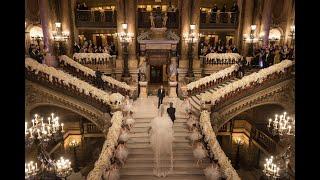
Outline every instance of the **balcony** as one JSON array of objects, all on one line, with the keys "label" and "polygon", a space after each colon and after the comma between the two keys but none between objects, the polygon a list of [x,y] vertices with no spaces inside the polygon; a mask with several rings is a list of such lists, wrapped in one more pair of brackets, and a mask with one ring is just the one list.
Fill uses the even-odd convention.
[{"label": "balcony", "polygon": [[[138,28],[150,28],[151,26],[150,16],[150,12],[146,11],[139,11],[137,12],[138,24]],[[167,17],[168,17],[166,25],[167,28],[170,29],[178,28],[179,20],[179,12],[177,11],[173,12],[167,12]],[[164,15],[164,13],[162,13],[162,18],[157,21],[156,17],[155,20],[155,26],[158,27],[162,27],[162,23]],[[151,12],[155,15],[156,12]]]},{"label": "balcony", "polygon": [[218,28],[236,29],[238,25],[238,17],[239,13],[237,12],[222,12],[212,13],[204,12],[200,12],[200,29],[207,29]]},{"label": "balcony", "polygon": [[117,23],[116,20],[117,15],[116,11],[108,10],[97,11],[85,10],[77,10],[76,13],[76,26],[79,27],[86,27],[105,28],[116,28]]}]

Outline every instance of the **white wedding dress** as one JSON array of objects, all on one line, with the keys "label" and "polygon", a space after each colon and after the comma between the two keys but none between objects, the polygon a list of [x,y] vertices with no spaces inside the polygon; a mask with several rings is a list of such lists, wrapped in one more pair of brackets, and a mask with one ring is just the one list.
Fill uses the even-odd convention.
[{"label": "white wedding dress", "polygon": [[158,116],[151,120],[150,142],[154,153],[154,168],[153,172],[155,176],[161,177],[165,177],[173,171],[173,159],[172,144],[174,139],[173,132],[173,123],[169,116],[168,116],[167,112],[164,111],[164,107],[162,104],[159,109]]}]

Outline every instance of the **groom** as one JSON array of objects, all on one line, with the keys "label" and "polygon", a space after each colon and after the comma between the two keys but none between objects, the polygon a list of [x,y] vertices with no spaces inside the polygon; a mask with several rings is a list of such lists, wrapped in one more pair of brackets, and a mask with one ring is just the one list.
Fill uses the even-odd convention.
[{"label": "groom", "polygon": [[173,124],[176,118],[175,117],[175,113],[176,109],[173,107],[173,103],[171,102],[170,101],[170,106],[171,107],[167,108],[167,112],[173,122]]},{"label": "groom", "polygon": [[165,91],[163,87],[163,85],[161,85],[160,89],[158,89],[157,97],[159,98],[158,103],[158,110],[160,106],[160,104],[162,104],[163,99],[165,96]]}]

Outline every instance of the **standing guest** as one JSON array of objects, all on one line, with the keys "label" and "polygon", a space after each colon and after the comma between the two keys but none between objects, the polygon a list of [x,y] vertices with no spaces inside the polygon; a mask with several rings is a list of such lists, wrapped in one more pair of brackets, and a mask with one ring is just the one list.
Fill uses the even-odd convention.
[{"label": "standing guest", "polygon": [[263,59],[264,53],[262,49],[259,54],[259,58],[258,63],[259,63],[259,67],[262,68],[264,67],[264,60]]},{"label": "standing guest", "polygon": [[236,21],[239,10],[238,6],[236,1],[235,0],[231,9],[232,14],[231,15],[231,23],[235,23]]},{"label": "standing guest", "polygon": [[133,112],[131,111],[127,114],[125,122],[125,126],[126,124],[128,128],[130,131],[131,129],[132,128],[134,123],[135,123],[135,121],[133,117]]},{"label": "standing guest", "polygon": [[39,63],[38,58],[38,57],[36,53],[36,49],[34,48],[32,48],[31,51],[31,53],[29,54],[31,58],[37,60]]},{"label": "standing guest", "polygon": [[226,4],[224,4],[220,12],[221,14],[221,22],[223,23],[227,23],[227,15],[226,11],[227,7]]},{"label": "standing guest", "polygon": [[216,23],[217,12],[218,10],[217,4],[214,4],[213,8],[211,10],[211,17],[210,22],[212,23]]},{"label": "standing guest", "polygon": [[235,45],[232,45],[232,53],[238,53],[238,50]]},{"label": "standing guest", "polygon": [[270,53],[269,49],[266,49],[266,51],[263,57],[264,63],[264,67],[270,67],[268,66],[272,65],[273,60]]},{"label": "standing guest", "polygon": [[274,59],[273,64],[281,63],[280,62],[280,58],[281,58],[279,46],[278,45],[275,47],[274,54]]},{"label": "standing guest", "polygon": [[98,67],[95,73],[96,77],[96,86],[100,89],[104,89],[103,84],[102,76],[102,72],[98,70],[100,69]]},{"label": "standing guest", "polygon": [[74,45],[73,50],[75,53],[79,53],[81,48],[80,47],[75,41]]},{"label": "standing guest", "polygon": [[165,91],[163,87],[163,86],[162,84],[159,90],[158,88],[157,98],[158,96],[158,110],[160,106],[160,104],[162,104],[163,99],[165,96]]},{"label": "standing guest", "polygon": [[176,119],[175,116],[176,109],[173,107],[173,103],[171,102],[170,101],[170,106],[171,107],[167,108],[167,112],[173,123],[174,123],[175,119]]}]

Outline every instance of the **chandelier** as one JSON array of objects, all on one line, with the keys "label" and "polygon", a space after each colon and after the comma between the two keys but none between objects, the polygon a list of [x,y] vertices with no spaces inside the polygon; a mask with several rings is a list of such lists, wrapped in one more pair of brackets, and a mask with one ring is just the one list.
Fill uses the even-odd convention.
[{"label": "chandelier", "polygon": [[56,167],[56,175],[61,178],[65,178],[69,176],[72,172],[71,163],[69,159],[65,159],[62,157],[60,157],[60,159],[56,161],[55,165]]},{"label": "chandelier", "polygon": [[126,23],[124,23],[120,26],[122,26],[123,32],[117,33],[117,34],[119,37],[121,43],[128,43],[132,41],[134,37],[134,33],[132,33],[128,32],[128,24]]},{"label": "chandelier", "polygon": [[54,41],[59,42],[63,42],[68,40],[69,38],[69,32],[65,31],[62,31],[61,28],[61,22],[56,22],[55,24],[56,30],[54,31],[52,31],[52,33]]},{"label": "chandelier", "polygon": [[40,116],[37,114],[34,115],[34,119],[30,120],[32,121],[32,125],[29,129],[28,124],[28,122],[25,122],[25,138],[26,142],[30,143],[30,144],[36,139],[42,142],[47,142],[52,139],[55,135],[61,132],[62,134],[64,131],[64,123],[59,123],[59,117],[55,116],[55,114],[51,112],[51,117],[47,117],[48,122],[44,122],[44,118]]},{"label": "chandelier", "polygon": [[266,159],[266,163],[264,165],[264,169],[263,171],[267,177],[271,177],[275,179],[279,178],[280,177],[279,172],[280,168],[272,161],[274,160],[272,155],[271,157]]},{"label": "chandelier", "polygon": [[33,161],[28,162],[30,163],[25,163],[25,179],[27,179],[33,177],[37,175],[39,171],[37,164],[38,163],[34,163]]},{"label": "chandelier", "polygon": [[291,136],[295,136],[295,119],[286,115],[288,114],[285,112],[281,115],[275,114],[275,116],[274,120],[270,118],[269,121],[268,126],[267,126],[269,131],[273,134],[271,135],[279,135],[281,136],[286,135]]}]

